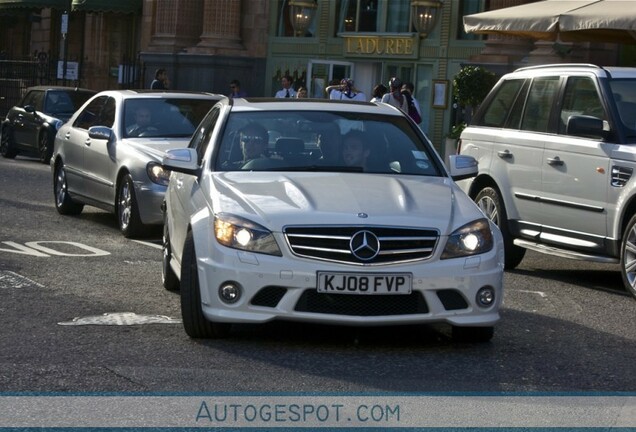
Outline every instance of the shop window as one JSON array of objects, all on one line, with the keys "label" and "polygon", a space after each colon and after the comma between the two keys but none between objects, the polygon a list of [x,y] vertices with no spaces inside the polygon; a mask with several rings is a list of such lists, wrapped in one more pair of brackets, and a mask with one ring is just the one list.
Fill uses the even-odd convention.
[{"label": "shop window", "polygon": [[475,33],[467,33],[464,31],[463,16],[482,12],[490,9],[489,0],[475,1],[477,0],[460,0],[459,5],[456,36],[458,40],[479,40],[483,38],[483,36]]},{"label": "shop window", "polygon": [[343,0],[336,3],[338,22],[337,32],[359,32],[363,33],[374,32],[405,33],[414,31],[410,28],[410,0]]}]

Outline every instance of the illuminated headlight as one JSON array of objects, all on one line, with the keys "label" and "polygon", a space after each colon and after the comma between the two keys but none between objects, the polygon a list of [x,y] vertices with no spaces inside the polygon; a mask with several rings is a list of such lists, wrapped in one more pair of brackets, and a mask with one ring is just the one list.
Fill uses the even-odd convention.
[{"label": "illuminated headlight", "polygon": [[55,131],[58,131],[64,124],[64,122],[60,120],[55,120],[53,124]]},{"label": "illuminated headlight", "polygon": [[278,256],[283,256],[272,233],[262,226],[243,218],[231,215],[221,213],[215,216],[214,223],[214,234],[217,241],[221,244],[228,247],[241,250]]},{"label": "illuminated headlight", "polygon": [[440,259],[446,259],[474,255],[484,253],[490,251],[493,247],[493,239],[489,224],[487,219],[480,219],[461,227],[452,233],[449,237],[444,250]]},{"label": "illuminated headlight", "polygon": [[168,185],[171,171],[165,169],[159,164],[155,162],[150,162],[147,166],[147,173],[151,181],[154,183],[166,186]]}]

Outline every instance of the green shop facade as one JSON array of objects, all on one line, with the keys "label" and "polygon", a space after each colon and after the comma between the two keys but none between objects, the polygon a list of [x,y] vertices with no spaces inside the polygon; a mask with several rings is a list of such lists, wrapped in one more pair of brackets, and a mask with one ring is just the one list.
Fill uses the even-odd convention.
[{"label": "green shop facade", "polygon": [[387,88],[389,79],[394,76],[414,84],[414,93],[422,112],[421,128],[426,132],[438,150],[444,153],[444,138],[454,123],[456,114],[452,98],[452,79],[464,63],[480,53],[484,45],[480,38],[463,33],[462,15],[482,11],[483,2],[476,0],[467,1],[455,0],[449,1],[381,0],[303,1],[285,0],[270,9],[270,26],[267,61],[266,95],[274,95],[281,85],[280,80],[283,75],[293,76],[295,89],[301,86],[307,88],[310,97],[327,98],[325,87],[333,80],[352,78],[357,89],[371,99],[374,86],[382,82]]}]

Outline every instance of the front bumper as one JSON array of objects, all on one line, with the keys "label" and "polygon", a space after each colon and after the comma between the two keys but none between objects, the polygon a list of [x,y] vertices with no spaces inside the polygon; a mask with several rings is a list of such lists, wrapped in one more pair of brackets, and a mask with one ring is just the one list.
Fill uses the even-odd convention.
[{"label": "front bumper", "polygon": [[[203,313],[210,322],[260,323],[276,320],[286,320],[358,326],[411,324],[442,322],[459,326],[493,326],[499,319],[499,307],[502,301],[503,261],[503,245],[498,234],[496,248],[483,255],[439,261],[439,251],[429,260],[407,263],[367,267],[356,266],[296,257],[287,251],[280,257],[238,251],[221,246],[209,235],[195,237]],[[412,295],[317,294],[317,271],[349,272],[413,273]],[[241,286],[242,297],[234,304],[224,303],[219,296],[219,287],[228,282]],[[480,307],[476,301],[477,291],[486,286],[494,288],[495,300],[489,307]],[[280,244],[284,244],[283,238],[277,238]]]}]

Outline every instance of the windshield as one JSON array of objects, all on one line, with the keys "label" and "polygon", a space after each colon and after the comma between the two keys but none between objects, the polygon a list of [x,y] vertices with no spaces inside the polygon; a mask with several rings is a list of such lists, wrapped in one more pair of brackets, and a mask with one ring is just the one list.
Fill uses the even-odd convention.
[{"label": "windshield", "polygon": [[613,79],[609,82],[611,88],[622,125],[626,128],[626,135],[633,138],[636,137],[636,79]]},{"label": "windshield", "polygon": [[220,145],[215,151],[216,156],[214,167],[215,171],[322,171],[413,174],[438,176],[442,171],[435,159],[432,147],[404,118],[374,114],[315,111],[271,111],[265,112],[233,113],[227,123]]},{"label": "windshield", "polygon": [[217,101],[212,99],[172,98],[156,98],[133,98],[125,100],[123,115],[125,137],[156,137],[177,138],[190,137],[206,114]]}]

